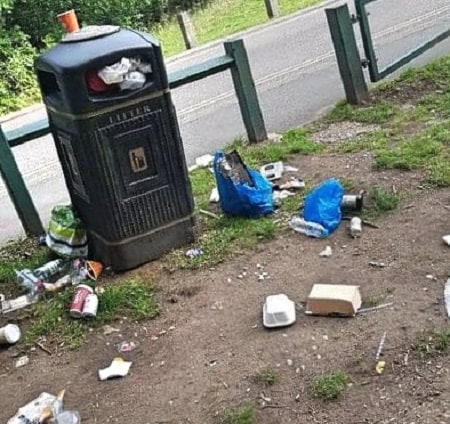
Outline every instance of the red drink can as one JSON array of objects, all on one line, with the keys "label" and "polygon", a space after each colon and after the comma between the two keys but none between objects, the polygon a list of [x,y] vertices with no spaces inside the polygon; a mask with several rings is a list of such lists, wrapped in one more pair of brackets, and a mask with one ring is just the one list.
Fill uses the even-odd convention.
[{"label": "red drink can", "polygon": [[74,318],[81,318],[84,304],[86,299],[88,295],[93,293],[93,289],[90,286],[81,284],[76,287],[70,306],[70,315]]}]

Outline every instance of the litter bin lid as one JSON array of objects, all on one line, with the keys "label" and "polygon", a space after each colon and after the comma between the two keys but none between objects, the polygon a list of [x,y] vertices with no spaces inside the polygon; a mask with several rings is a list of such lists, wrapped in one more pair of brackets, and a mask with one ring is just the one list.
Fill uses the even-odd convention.
[{"label": "litter bin lid", "polygon": [[93,25],[90,26],[86,26],[78,31],[65,34],[64,35],[61,41],[64,42],[76,42],[98,38],[120,31],[120,26],[105,25],[101,26]]}]

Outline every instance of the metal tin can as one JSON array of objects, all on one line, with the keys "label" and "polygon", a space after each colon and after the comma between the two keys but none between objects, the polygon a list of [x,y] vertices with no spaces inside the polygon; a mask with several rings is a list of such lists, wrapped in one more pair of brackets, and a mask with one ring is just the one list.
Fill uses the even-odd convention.
[{"label": "metal tin can", "polygon": [[83,308],[82,313],[83,318],[90,317],[95,317],[97,313],[98,307],[98,297],[96,294],[92,293],[88,294],[85,300]]},{"label": "metal tin can", "polygon": [[344,195],[341,202],[341,208],[345,210],[352,210],[359,211],[362,209],[363,205],[363,195],[361,194],[359,195]]},{"label": "metal tin can", "polygon": [[89,294],[93,294],[93,289],[87,285],[80,284],[76,288],[74,292],[70,306],[70,315],[74,318],[81,318],[83,315],[83,309],[85,301]]}]

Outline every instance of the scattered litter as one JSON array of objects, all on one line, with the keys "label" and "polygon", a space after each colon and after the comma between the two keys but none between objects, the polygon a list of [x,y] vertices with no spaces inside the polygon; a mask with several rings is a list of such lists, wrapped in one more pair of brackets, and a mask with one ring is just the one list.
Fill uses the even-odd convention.
[{"label": "scattered litter", "polygon": [[132,341],[124,341],[116,345],[116,348],[119,353],[127,353],[131,352],[136,349],[138,345],[136,342]]},{"label": "scattered litter", "polygon": [[13,324],[8,324],[5,326],[0,328],[0,345],[2,344],[11,345],[16,343],[20,340],[21,336],[21,331],[19,327],[17,325]]},{"label": "scattered litter", "polygon": [[386,362],[382,360],[383,361],[377,361],[375,368],[376,373],[380,375],[383,373],[385,368]]},{"label": "scattered litter", "polygon": [[187,252],[186,250],[185,256],[189,259],[193,259],[202,255],[203,251],[202,250],[200,247],[196,247],[191,249],[190,248]]},{"label": "scattered litter", "polygon": [[319,253],[319,256],[322,257],[330,257],[332,254],[332,250],[331,246],[326,246],[326,248]]},{"label": "scattered litter", "polygon": [[120,332],[120,329],[115,328],[109,325],[105,325],[104,327],[103,325],[103,334],[106,336],[111,334]]},{"label": "scattered litter", "polygon": [[263,308],[263,323],[265,327],[269,328],[289,326],[296,321],[295,303],[284,294],[279,294],[277,295],[273,295],[267,296]]},{"label": "scattered litter", "polygon": [[291,179],[284,183],[279,186],[281,190],[295,190],[304,189],[305,187],[305,182],[302,180],[293,177]]},{"label": "scattered litter", "polygon": [[293,193],[288,190],[284,190],[278,191],[280,190],[274,190],[272,193],[273,204],[276,206],[281,206],[282,200],[295,195],[295,193]]},{"label": "scattered litter", "polygon": [[260,167],[260,173],[266,178],[270,181],[276,180],[281,178],[283,173],[283,162],[279,161],[277,162],[271,163],[264,165]]},{"label": "scattered litter", "polygon": [[283,165],[283,172],[297,172],[300,170],[296,167],[295,167],[288,165]]},{"label": "scattered litter", "polygon": [[328,341],[329,339],[328,335],[323,335],[322,337],[324,341]]},{"label": "scattered litter", "polygon": [[272,187],[268,180],[255,170],[246,167],[237,151],[226,154],[220,151],[216,153],[214,161],[214,172],[220,199],[220,205],[224,213],[233,216],[240,216],[254,218],[258,218],[273,212]]},{"label": "scattered litter", "polygon": [[329,233],[321,224],[314,222],[308,221],[298,216],[294,216],[289,222],[289,226],[296,232],[311,237],[319,238],[323,238],[328,237]]},{"label": "scattered litter", "polygon": [[210,195],[209,200],[210,203],[218,203],[220,199],[218,189],[216,186],[215,188],[213,188]]},{"label": "scattered litter", "polygon": [[293,364],[293,360],[291,359],[287,359],[287,361],[286,361],[288,366],[292,366]]},{"label": "scattered litter", "polygon": [[206,210],[200,209],[199,208],[199,213],[200,213],[209,217],[216,219],[220,219],[220,216],[212,212]]},{"label": "scattered litter", "polygon": [[341,208],[342,210],[351,211],[361,211],[363,207],[363,201],[364,191],[363,191],[358,195],[344,195],[341,202]]},{"label": "scattered litter", "polygon": [[369,261],[369,266],[375,267],[378,268],[382,268],[386,267],[386,264],[382,262],[371,261],[370,263]]},{"label": "scattered litter", "polygon": [[212,310],[222,310],[224,309],[223,304],[223,302],[219,301],[215,301],[211,307]]},{"label": "scattered litter", "polygon": [[447,314],[447,315],[450,319],[450,278],[446,280],[444,291],[444,301]]},{"label": "scattered litter", "polygon": [[29,362],[29,357],[27,356],[23,356],[19,358],[18,359],[15,364],[15,367],[18,368],[26,366]]},{"label": "scattered litter", "polygon": [[436,277],[430,274],[426,275],[426,278],[430,280],[436,281],[437,279]]},{"label": "scattered litter", "polygon": [[[73,318],[83,318],[83,309],[86,301],[89,295],[94,293],[93,288],[89,286],[84,284],[79,284],[76,288],[73,295],[69,310],[70,314]],[[97,304],[98,306],[98,299]]]},{"label": "scattered litter", "polygon": [[312,289],[307,301],[306,309],[306,313],[312,315],[339,316],[354,316],[360,307],[362,302],[359,286],[343,285],[315,284]]},{"label": "scattered litter", "polygon": [[283,139],[283,138],[282,134],[276,133],[267,133],[268,141],[269,141],[273,143],[281,143]]},{"label": "scattered litter", "polygon": [[99,379],[102,381],[107,380],[112,378],[123,377],[127,375],[133,362],[126,361],[119,357],[116,358],[114,358],[109,367],[99,370],[98,373]]},{"label": "scattered litter", "polygon": [[37,302],[40,297],[30,294],[24,295],[18,297],[14,299],[4,300],[1,303],[1,311],[3,314],[11,312],[22,309]]},{"label": "scattered litter", "polygon": [[53,251],[62,257],[77,258],[82,258],[87,256],[88,250],[87,234],[80,218],[77,217],[71,205],[57,205],[52,209],[47,236],[47,246]]},{"label": "scattered litter", "polygon": [[41,234],[43,235],[38,236],[37,242],[38,246],[46,246],[46,234]]},{"label": "scattered litter", "polygon": [[362,228],[362,222],[360,218],[358,217],[353,217],[351,220],[349,230],[350,235],[354,238],[358,238],[361,236]]},{"label": "scattered litter", "polygon": [[196,158],[195,160],[195,164],[200,168],[206,168],[212,166],[212,165],[214,161],[214,156],[209,154],[207,154]]},{"label": "scattered litter", "polygon": [[384,309],[388,307],[393,306],[393,302],[388,302],[390,303],[387,303],[379,305],[372,307],[365,308],[361,309],[358,310],[358,314],[375,311],[382,309]]},{"label": "scattered litter", "polygon": [[329,234],[336,230],[340,223],[342,216],[340,206],[343,196],[344,190],[340,182],[336,179],[328,179],[309,193],[305,198],[303,217],[305,221],[314,222],[319,224],[325,228]]},{"label": "scattered litter", "polygon": [[45,392],[42,392],[40,396],[35,399],[24,406],[18,409],[17,413],[6,424],[29,424],[42,422],[41,420],[41,416],[46,409],[51,407],[56,400],[55,396]]},{"label": "scattered litter", "polygon": [[444,237],[443,235],[443,240],[446,245],[450,246],[450,235],[445,235]]},{"label": "scattered litter", "polygon": [[89,293],[85,300],[82,311],[82,317],[85,318],[92,318],[96,317],[98,308],[99,300],[97,295],[93,293]]},{"label": "scattered litter", "polygon": [[218,365],[218,360],[214,360],[216,359],[212,360],[211,360],[208,362],[208,366],[211,367],[216,367],[214,366]]}]

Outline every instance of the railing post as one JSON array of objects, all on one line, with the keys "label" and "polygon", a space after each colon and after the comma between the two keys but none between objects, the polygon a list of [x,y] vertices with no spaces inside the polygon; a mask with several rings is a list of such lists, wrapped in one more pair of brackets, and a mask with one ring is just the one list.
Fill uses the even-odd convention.
[{"label": "railing post", "polygon": [[38,235],[43,233],[44,231],[40,218],[25,184],[5,135],[0,126],[0,174],[3,179],[8,192],[27,235]]},{"label": "railing post", "polygon": [[326,13],[329,27],[336,54],[339,70],[344,87],[347,101],[352,104],[359,104],[368,99],[368,91],[363,72],[362,65],[347,4],[345,4],[336,8],[326,9]]},{"label": "railing post", "polygon": [[183,37],[186,49],[191,49],[197,46],[197,42],[195,37],[195,33],[189,16],[187,12],[183,11],[184,12],[178,12],[177,17],[178,21]]},{"label": "railing post", "polygon": [[234,64],[231,68],[231,73],[243,120],[246,130],[249,142],[253,143],[267,140],[267,133],[254,81],[252,75],[246,50],[242,39],[230,41],[224,43],[225,50],[226,54],[234,58]]},{"label": "railing post", "polygon": [[263,0],[265,1],[265,5],[268,17],[271,19],[275,18],[279,16],[279,13],[278,0]]}]

